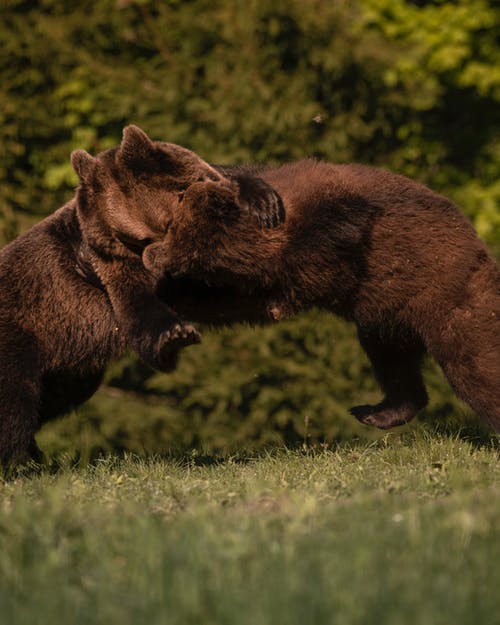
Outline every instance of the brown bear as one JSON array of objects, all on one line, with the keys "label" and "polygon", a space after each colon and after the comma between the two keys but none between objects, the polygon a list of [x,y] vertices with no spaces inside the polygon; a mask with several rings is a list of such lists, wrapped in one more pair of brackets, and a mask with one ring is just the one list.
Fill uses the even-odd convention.
[{"label": "brown bear", "polygon": [[[0,313],[0,465],[40,458],[34,435],[42,423],[64,413],[89,398],[98,388],[107,363],[131,346],[148,365],[167,370],[171,368],[179,347],[199,340],[194,327],[182,324],[174,312],[153,295],[155,282],[144,268],[140,255],[145,244],[162,238],[171,218],[169,189],[175,196],[192,183],[204,179],[222,180],[222,175],[188,151],[169,146],[165,152],[159,143],[153,152],[154,160],[144,166],[149,154],[140,152],[145,135],[132,127],[125,134],[121,148],[107,151],[93,158],[81,151],[73,153],[72,162],[82,181],[75,198],[0,251],[0,273],[2,288]],[[244,175],[235,174],[232,181],[223,179],[237,194],[251,221],[261,227],[271,227],[283,220],[283,208],[276,193],[262,181],[249,182]],[[140,199],[135,205],[123,201],[122,195],[132,182]],[[252,186],[252,206],[244,200],[247,186]],[[98,195],[104,202],[96,206],[94,199]],[[187,166],[183,168],[182,161],[187,154]],[[147,138],[148,151],[153,146]]]},{"label": "brown bear", "polygon": [[[172,351],[177,352],[176,348],[200,341],[194,326],[183,324],[174,311],[158,299],[155,293],[155,281],[143,265],[141,254],[146,246],[163,238],[172,218],[170,206],[176,204],[177,199],[194,182],[215,181],[231,190],[237,197],[244,213],[255,227],[272,228],[285,219],[280,196],[268,185],[250,173],[228,168],[224,169],[211,166],[194,153],[183,147],[163,142],[152,142],[143,131],[133,125],[124,129],[123,139],[119,149],[109,150],[93,157],[83,150],[72,152],[72,164],[81,181],[76,196],[78,217],[92,266],[106,290],[119,326],[129,339],[131,346],[144,361],[154,367],[163,370],[171,368]],[[250,190],[251,202],[246,199]]]},{"label": "brown bear", "polygon": [[[171,206],[173,217],[163,241],[146,246],[143,255],[144,265],[159,277],[164,275],[163,296],[172,297],[183,280],[189,279],[190,289],[203,282],[232,288],[237,302],[245,296],[248,320],[263,317],[279,320],[316,305],[356,323],[361,344],[366,352],[385,396],[379,404],[353,407],[352,414],[364,423],[386,429],[406,423],[427,404],[427,396],[421,373],[422,358],[428,353],[439,363],[457,395],[468,403],[494,429],[500,432],[500,271],[467,220],[450,200],[407,178],[384,170],[356,164],[335,165],[311,159],[276,167],[260,167],[257,174],[280,194],[285,207],[285,222],[275,230],[261,231],[245,219],[237,197],[231,187],[212,180],[193,183]],[[182,306],[182,298],[176,297],[176,310],[196,321],[200,310],[207,311],[200,298],[197,307]],[[237,303],[238,316],[245,316],[245,309]]]},{"label": "brown bear", "polygon": [[42,423],[69,410],[92,395],[98,387],[105,367],[109,360],[123,352],[126,345],[124,335],[120,332],[108,297],[89,260],[78,221],[75,200],[71,201],[63,207],[2,249],[0,253],[0,272],[2,288],[0,307],[0,462],[4,466],[40,456],[33,436]]}]

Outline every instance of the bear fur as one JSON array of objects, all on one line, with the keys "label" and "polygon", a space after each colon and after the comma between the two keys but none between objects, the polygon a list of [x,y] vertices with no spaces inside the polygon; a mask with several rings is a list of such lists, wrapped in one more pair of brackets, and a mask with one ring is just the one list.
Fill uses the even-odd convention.
[{"label": "bear fur", "polygon": [[[144,362],[157,369],[166,370],[171,368],[172,352],[183,346],[198,342],[199,334],[193,326],[183,324],[174,310],[158,299],[155,293],[155,281],[142,264],[141,253],[146,246],[163,239],[172,218],[170,208],[193,182],[214,181],[228,189],[237,197],[246,218],[257,227],[272,228],[284,220],[283,204],[278,194],[264,182],[242,172],[218,169],[205,162],[197,155],[183,147],[163,142],[154,142],[136,126],[125,127],[121,146],[93,157],[81,149],[72,154],[72,164],[81,181],[76,195],[78,218],[83,230],[93,268],[104,286],[112,305],[118,325],[129,338],[131,346]],[[246,201],[247,189],[251,189],[251,203]]]},{"label": "bear fur", "polygon": [[[170,219],[170,191],[175,197],[193,182],[205,179],[222,181],[237,193],[249,219],[259,227],[271,227],[283,220],[283,208],[276,193],[263,182],[255,182],[257,193],[252,192],[255,204],[245,203],[246,176],[224,177],[195,155],[182,148],[170,148],[162,157],[162,147],[146,138],[147,149],[155,156],[151,163],[143,149],[145,135],[134,127],[126,129],[121,147],[93,157],[80,150],[72,154],[72,162],[81,179],[76,198],[0,250],[0,274],[2,289],[0,308],[0,463],[4,466],[41,457],[33,435],[45,421],[67,412],[90,397],[98,388],[107,364],[132,347],[146,363],[166,371],[173,367],[179,347],[199,340],[196,330],[182,323],[175,312],[154,295],[155,282],[143,266],[141,254],[144,245],[163,238]],[[123,202],[122,195],[132,182],[139,197],[138,203]],[[183,155],[188,165],[182,167]],[[94,203],[97,196],[103,203]]]},{"label": "bear fur", "polygon": [[[335,165],[309,159],[277,167],[258,168],[258,176],[280,193],[287,217],[281,227],[263,232],[245,220],[236,195],[231,188],[214,181],[195,182],[172,206],[173,217],[164,240],[145,247],[143,258],[145,266],[163,280],[164,295],[175,293],[175,277],[180,285],[185,278],[191,286],[205,282],[234,289],[238,316],[246,313],[238,298],[245,298],[247,320],[265,318],[279,320],[315,306],[333,312],[356,324],[360,341],[369,358],[385,396],[379,404],[352,408],[353,415],[364,423],[386,429],[409,422],[427,403],[427,395],[421,372],[422,359],[427,353],[438,362],[458,396],[469,404],[493,429],[500,432],[500,274],[498,265],[477,236],[472,226],[450,200],[407,178],[379,169],[355,164]],[[176,298],[176,310],[195,320],[203,305],[182,308],[181,298]]]},{"label": "bear fur", "polygon": [[3,465],[41,458],[33,436],[41,424],[83,402],[98,389],[107,362],[124,352],[126,345],[123,334],[119,330],[109,299],[88,260],[77,215],[76,204],[74,199],[0,251],[0,271],[2,290],[0,305],[0,462]]}]

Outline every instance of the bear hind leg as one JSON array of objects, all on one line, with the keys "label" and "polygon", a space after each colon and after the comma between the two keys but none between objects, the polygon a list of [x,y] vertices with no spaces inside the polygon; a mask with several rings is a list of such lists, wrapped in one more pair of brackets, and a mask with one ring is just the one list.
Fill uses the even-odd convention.
[{"label": "bear hind leg", "polygon": [[[436,354],[429,352],[436,358],[444,373],[458,397],[464,401],[496,432],[500,432],[500,328],[496,331],[492,324],[484,328],[484,336],[480,336],[479,327],[471,327],[469,332],[461,332],[461,339],[454,344],[447,345],[445,351],[441,348],[436,350]],[[492,336],[495,331],[497,336]]]},{"label": "bear hind leg", "polygon": [[31,381],[19,381],[14,384],[11,371],[8,381],[5,375],[0,376],[0,467],[7,469],[12,466],[21,464],[30,461],[40,462],[43,456],[35,441],[35,434],[38,424],[39,385]]},{"label": "bear hind leg", "polygon": [[428,398],[421,372],[421,365],[425,350],[422,344],[406,339],[397,342],[394,338],[390,341],[381,339],[378,335],[366,331],[358,330],[360,342],[371,362],[377,380],[385,395],[384,399],[376,405],[365,405],[353,407],[350,411],[360,422],[385,430],[408,423],[427,404]]},{"label": "bear hind leg", "polygon": [[464,290],[467,296],[460,305],[448,312],[438,330],[428,337],[428,352],[438,362],[458,397],[467,402],[476,413],[497,432],[500,432],[500,271],[492,259],[485,257],[482,264],[471,276]]}]

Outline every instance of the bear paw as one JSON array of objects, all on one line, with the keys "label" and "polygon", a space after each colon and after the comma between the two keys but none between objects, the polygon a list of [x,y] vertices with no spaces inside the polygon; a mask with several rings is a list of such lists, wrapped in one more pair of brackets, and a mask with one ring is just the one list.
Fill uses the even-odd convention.
[{"label": "bear paw", "polygon": [[162,371],[168,372],[174,369],[176,365],[179,350],[190,345],[199,343],[201,340],[201,336],[194,326],[188,324],[176,323],[163,333],[160,337],[158,343],[157,356],[155,359],[154,367]]},{"label": "bear paw", "polygon": [[163,334],[163,342],[171,347],[181,347],[201,342],[201,336],[195,327],[189,324],[176,323]]},{"label": "bear paw", "polygon": [[349,412],[359,421],[364,424],[386,430],[408,423],[418,412],[417,408],[409,404],[405,404],[398,406],[389,407],[387,404],[382,403],[377,405],[362,405],[351,408]]},{"label": "bear paw", "polygon": [[169,352],[174,351],[186,346],[198,343],[201,341],[201,336],[195,327],[189,324],[176,323],[164,332],[162,334],[159,341],[159,352]]}]

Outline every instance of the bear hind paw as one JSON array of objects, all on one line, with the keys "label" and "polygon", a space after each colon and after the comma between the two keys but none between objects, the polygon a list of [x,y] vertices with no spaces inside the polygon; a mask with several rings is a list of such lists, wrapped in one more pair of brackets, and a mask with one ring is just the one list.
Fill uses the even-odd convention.
[{"label": "bear hind paw", "polygon": [[375,427],[379,429],[386,430],[406,424],[414,418],[422,406],[418,406],[408,403],[398,405],[381,402],[380,404],[374,405],[362,405],[351,408],[349,412],[361,423]]}]

